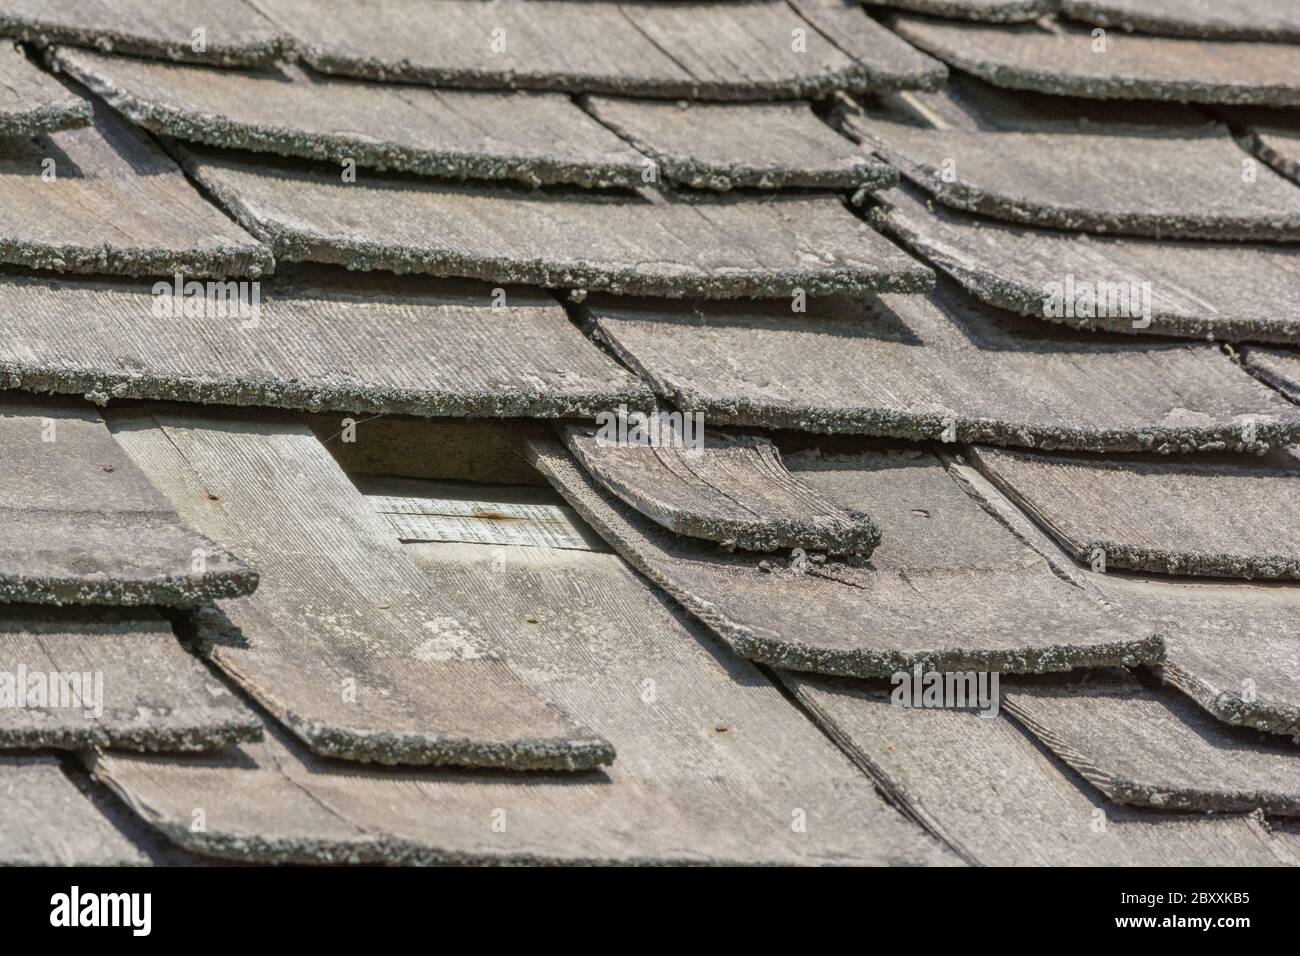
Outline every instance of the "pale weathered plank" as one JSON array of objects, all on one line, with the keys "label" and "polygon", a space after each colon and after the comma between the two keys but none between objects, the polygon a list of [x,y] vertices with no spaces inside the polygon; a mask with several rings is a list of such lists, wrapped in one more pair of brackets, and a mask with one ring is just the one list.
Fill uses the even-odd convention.
[{"label": "pale weathered plank", "polygon": [[677,533],[757,552],[797,547],[840,554],[869,556],[880,540],[880,532],[868,514],[847,512],[788,472],[778,449],[767,439],[713,432],[696,436],[702,443],[697,449],[661,444],[613,444],[589,426],[567,426],[561,430],[565,445],[600,486],[657,523]]},{"label": "pale weathered plank", "polygon": [[804,313],[792,310],[793,301],[673,304],[656,301],[594,297],[586,302],[598,336],[679,410],[704,413],[714,423],[1040,447],[1097,450],[1171,452],[1290,444],[1300,439],[1300,410],[1248,375],[1212,346],[1116,339],[1045,327],[1040,322],[989,309],[944,280],[931,296],[903,295],[807,301]]},{"label": "pale weathered plank", "polygon": [[117,444],[97,412],[84,404],[0,394],[0,521],[0,601],[48,604],[193,605],[209,600],[250,594],[258,585],[258,574],[235,555],[187,526]]},{"label": "pale weathered plank", "polygon": [[443,178],[510,179],[530,184],[571,183],[587,187],[640,185],[645,158],[562,95],[442,90],[352,81],[321,76],[289,63],[263,70],[234,70],[112,57],[73,48],[60,48],[54,61],[139,125],[179,139],[339,163],[350,160],[363,167],[400,170]]},{"label": "pale weathered plank", "polygon": [[234,299],[189,300],[174,295],[175,280],[160,283],[169,301],[160,302],[157,286],[131,281],[0,275],[0,386],[83,395],[102,403],[112,398],[142,398],[364,413],[556,417],[591,414],[621,404],[642,408],[652,399],[646,386],[587,341],[552,296],[533,290],[424,280],[382,274],[358,275],[332,268],[296,268],[250,289],[243,306]]},{"label": "pale weathered plank", "polygon": [[1294,625],[1300,611],[1300,589],[1292,585],[1145,577],[1135,575],[1094,573],[1080,568],[1061,547],[1006,498],[975,467],[958,463],[949,470],[971,489],[1015,534],[1052,562],[1057,571],[1106,603],[1111,609],[1136,619],[1154,622],[1165,643],[1166,657],[1159,669],[1162,677],[1224,723],[1300,737],[1300,641]]},{"label": "pale weathered plank", "polygon": [[388,477],[380,478],[352,478],[376,512],[383,516],[398,539],[405,543],[463,543],[608,551],[603,541],[581,521],[574,510],[551,488],[532,485],[489,484]]},{"label": "pale weathered plank", "polygon": [[204,199],[171,159],[144,134],[127,125],[101,104],[96,107],[93,127],[54,132],[31,139],[0,139],[0,262],[63,271],[141,275],[244,275],[254,278],[274,268],[271,253]]},{"label": "pale weathered plank", "polygon": [[[619,752],[617,763],[592,775],[512,775],[347,766],[314,758],[270,727],[264,744],[241,747],[235,760],[185,758],[163,761],[111,753],[98,758],[95,772],[147,820],[191,850],[243,860],[318,862],[901,863],[953,863],[952,857],[879,799],[867,780],[752,665],[723,651],[613,555],[497,546],[411,545],[434,589],[476,609],[519,669],[582,720],[607,729]],[[206,831],[192,831],[193,809],[206,811]]]},{"label": "pale weathered plank", "polygon": [[0,608],[0,747],[15,749],[85,749],[102,746],[135,751],[207,751],[261,738],[261,721],[176,640],[169,623],[152,610],[120,611],[101,609],[55,609],[18,605]]},{"label": "pale weathered plank", "polygon": [[737,654],[777,667],[860,676],[886,675],[918,665],[939,669],[973,669],[1033,672],[1159,660],[1163,649],[1150,628],[1112,618],[1082,592],[1053,576],[1045,561],[1006,534],[946,476],[943,469],[927,452],[876,452],[853,456],[786,460],[796,475],[844,508],[870,509],[882,532],[882,543],[867,563],[760,560],[758,555],[724,554],[715,547],[671,534],[601,491],[557,443],[534,441],[529,446],[538,467],[615,550],[715,631]]},{"label": "pale weathered plank", "polygon": [[905,708],[891,703],[889,686],[783,673],[796,696],[888,794],[969,862],[995,866],[1273,866],[1296,861],[1252,816],[1206,816],[1142,810],[1109,803],[1083,780],[1044,752],[1005,716],[983,717],[973,710]]},{"label": "pale weathered plank", "polygon": [[44,132],[86,126],[91,122],[91,104],[67,89],[32,63],[12,44],[0,40],[0,137],[28,137]]},{"label": "pale weathered plank", "polygon": [[893,168],[866,155],[821,121],[806,103],[709,104],[592,96],[584,103],[593,115],[656,161],[656,173],[668,181],[695,188],[721,190],[740,188],[774,189],[799,187],[833,189],[877,189],[898,183],[898,173]]},{"label": "pale weathered plank", "polygon": [[306,60],[321,71],[378,79],[485,88],[520,88],[733,100],[817,96],[836,89],[933,87],[942,74],[934,63],[861,15],[848,38],[830,40],[785,3],[760,0],[727,3],[629,4],[551,0],[544,4],[511,0],[262,0],[261,7],[296,36]]},{"label": "pale weathered plank", "polygon": [[1300,46],[1270,43],[1209,41],[1107,32],[1105,54],[1094,52],[1091,27],[1049,22],[1012,26],[990,25],[900,16],[891,23],[903,38],[956,67],[997,85],[1052,94],[1100,98],[1167,100],[1194,103],[1300,105]]},{"label": "pale weathered plank", "polygon": [[933,274],[854,216],[836,197],[787,196],[758,203],[735,197],[654,201],[639,195],[553,192],[531,192],[426,183],[376,174],[345,184],[338,175],[197,148],[186,148],[185,165],[239,221],[271,245],[281,260],[339,263],[354,269],[382,269],[634,294],[718,297],[784,295],[801,288],[810,296],[867,290],[918,291],[929,287]]},{"label": "pale weathered plank", "polygon": [[1053,534],[1079,562],[1092,563],[1102,554],[1106,569],[1127,569],[1168,574],[1256,578],[1300,578],[1300,461],[1294,452],[1279,451],[1263,461],[1242,456],[1220,456],[1174,459],[1046,454],[983,447],[971,449],[972,458],[1007,495]]},{"label": "pale weathered plank", "polygon": [[111,823],[62,771],[57,760],[48,756],[0,756],[0,866],[143,866],[149,861],[143,852],[114,827]]},{"label": "pale weathered plank", "polygon": [[1243,351],[1245,365],[1251,372],[1280,391],[1294,402],[1300,402],[1300,353],[1288,350],[1263,348],[1251,346]]},{"label": "pale weathered plank", "polygon": [[1006,681],[1001,685],[1002,704],[1006,711],[1113,802],[1164,809],[1221,813],[1259,810],[1272,814],[1300,816],[1300,747],[1254,731],[1225,728],[1174,691],[1148,689],[1121,669]]},{"label": "pale weathered plank", "polygon": [[[1215,124],[1179,132],[1160,127],[1128,127],[1123,133],[926,129],[858,114],[845,114],[845,127],[875,152],[897,166],[910,181],[949,206],[1014,222],[1064,229],[1124,235],[1222,240],[1290,241],[1300,239],[1300,189],[1270,168],[1255,166],[1252,177],[1243,175],[1243,163],[1250,163],[1225,127]],[[1061,164],[1061,156],[1070,156],[1068,169]]]},{"label": "pale weathered plank", "polygon": [[188,519],[218,539],[246,550],[262,570],[262,585],[255,596],[200,613],[196,637],[216,663],[317,753],[359,761],[579,770],[610,761],[610,744],[579,726],[520,679],[465,608],[434,592],[386,526],[304,425],[290,420],[158,408],[152,412],[125,410],[110,415],[119,441]]},{"label": "pale weathered plank", "polygon": [[169,0],[164,4],[149,0],[5,0],[0,7],[0,34],[40,43],[64,43],[177,60],[234,65],[270,63],[291,53],[292,43],[258,8],[258,0]]},{"label": "pale weathered plank", "polygon": [[1060,8],[1065,15],[1086,23],[1158,35],[1284,42],[1300,42],[1300,10],[1289,0],[1059,0]]},{"label": "pale weathered plank", "polygon": [[[1088,235],[1009,224],[968,215],[922,199],[913,186],[880,193],[884,206],[871,212],[877,226],[948,274],[972,294],[991,305],[1076,328],[1216,340],[1300,343],[1300,265],[1297,246],[1225,242],[1181,241]],[[1111,299],[1134,289],[1149,296],[1149,314],[1135,315],[1110,306]],[[1056,308],[1050,291],[1070,281],[1076,291],[1074,309]]]}]

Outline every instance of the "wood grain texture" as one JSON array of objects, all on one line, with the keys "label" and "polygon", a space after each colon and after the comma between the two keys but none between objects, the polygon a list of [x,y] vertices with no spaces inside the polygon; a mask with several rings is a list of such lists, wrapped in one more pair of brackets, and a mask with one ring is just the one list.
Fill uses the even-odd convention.
[{"label": "wood grain texture", "polygon": [[899,437],[1066,449],[1173,452],[1286,445],[1300,439],[1300,410],[1242,372],[1217,349],[1204,345],[1122,340],[1042,327],[1042,323],[990,309],[944,280],[933,295],[811,300],[801,314],[792,311],[790,302],[694,303],[685,306],[594,296],[585,303],[598,337],[681,411],[703,412],[711,423]]},{"label": "wood grain texture", "polygon": [[1060,9],[1066,16],[1091,24],[1165,36],[1181,36],[1236,40],[1256,40],[1280,42],[1300,42],[1300,11],[1290,4],[1276,0],[1061,0]]},{"label": "wood grain texture", "polygon": [[205,200],[164,152],[144,134],[123,123],[101,104],[94,109],[94,126],[39,135],[32,139],[0,140],[0,262],[59,271],[136,275],[241,276],[256,278],[274,267],[270,252]]},{"label": "wood grain texture", "polygon": [[[1111,237],[1020,226],[970,215],[924,200],[913,186],[880,193],[881,207],[872,210],[872,221],[880,229],[946,273],[972,295],[993,306],[1075,328],[1138,335],[1165,335],[1206,340],[1300,343],[1300,304],[1290,292],[1300,286],[1300,259],[1295,245]],[[1075,310],[1074,316],[1047,307],[1053,282],[1062,286],[1069,275],[1079,290],[1088,282],[1093,289],[1147,284],[1150,294],[1150,322],[1110,309]],[[1107,313],[1081,316],[1080,311]]]},{"label": "wood grain texture", "polygon": [[655,160],[658,174],[668,181],[689,187],[724,191],[734,188],[778,189],[782,188],[877,189],[898,183],[898,173],[893,168],[866,155],[826,125],[803,103],[710,104],[592,96],[583,104],[598,119]]},{"label": "wood grain texture", "polygon": [[1109,31],[1105,56],[1093,53],[1091,27],[1051,22],[1006,26],[943,21],[908,15],[895,18],[891,24],[904,39],[950,64],[996,85],[1060,95],[1100,98],[1167,100],[1190,103],[1300,105],[1300,47],[1272,43],[1232,42],[1148,36]]},{"label": "wood grain texture", "polygon": [[[261,738],[261,721],[176,640],[169,623],[153,610],[53,609],[19,605],[0,608],[0,696],[15,695],[0,710],[0,747],[12,749],[52,749],[75,750],[103,747],[137,751],[207,751]],[[18,707],[20,675],[36,679],[37,689],[50,689],[37,698],[28,691]]]},{"label": "wood grain texture", "polygon": [[57,760],[48,756],[0,756],[0,866],[144,866],[149,859],[111,823],[63,772]]},{"label": "wood grain texture", "polygon": [[845,114],[846,128],[877,154],[897,166],[913,185],[925,189],[946,205],[1008,221],[1069,230],[1154,237],[1277,242],[1300,239],[1300,189],[1269,168],[1256,168],[1254,178],[1243,177],[1243,152],[1224,126],[1214,124],[1180,132],[1157,126],[1113,132],[998,131],[920,128],[857,114]]},{"label": "wood grain texture", "polygon": [[723,297],[789,294],[799,287],[811,296],[876,289],[915,291],[928,288],[933,274],[864,224],[833,197],[782,196],[760,204],[735,197],[654,201],[642,195],[520,191],[416,182],[376,174],[345,185],[337,173],[302,169],[204,149],[186,148],[184,164],[238,220],[271,245],[280,260],[330,262],[357,269],[454,275],[493,281],[649,295]]},{"label": "wood grain texture", "polygon": [[703,446],[697,449],[633,444],[613,445],[600,438],[596,430],[585,426],[564,426],[561,434],[567,448],[600,486],[657,523],[681,535],[721,542],[725,545],[758,552],[798,547],[834,553],[868,556],[880,541],[880,532],[867,513],[849,513],[788,472],[775,445],[766,439],[712,432],[702,435]]},{"label": "wood grain texture", "polygon": [[[521,0],[261,0],[261,7],[296,36],[306,61],[323,72],[444,86],[538,89],[735,100],[816,96],[837,89],[933,87],[937,78],[931,62],[864,16],[852,23],[850,37],[829,39],[786,4],[763,0],[729,3],[651,4],[553,0],[543,7]],[[796,31],[802,31],[800,49],[796,48]]]},{"label": "wood grain texture", "polygon": [[971,449],[972,459],[1017,504],[1057,538],[1079,562],[1090,563],[1099,551],[1105,555],[1106,567],[1178,575],[1259,578],[1300,578],[1300,518],[1295,507],[1300,498],[1300,460],[1294,452],[1278,451],[1265,460],[1223,455],[1206,458],[1154,459],[1146,456],[1102,458],[1082,455],[1044,454],[981,447]]},{"label": "wood grain texture", "polygon": [[617,552],[707,625],[739,655],[773,666],[824,673],[879,677],[914,667],[1032,672],[1159,660],[1163,651],[1151,628],[1112,619],[1081,591],[1060,581],[1041,558],[1006,534],[947,478],[942,467],[926,453],[878,452],[849,457],[786,461],[796,475],[843,507],[871,507],[883,541],[867,564],[826,561],[802,567],[753,555],[725,554],[713,546],[673,535],[606,494],[572,460],[558,443],[533,442],[529,445],[539,469]]},{"label": "wood grain texture", "polygon": [[340,163],[350,159],[362,167],[399,170],[442,178],[509,179],[535,186],[545,183],[571,183],[586,187],[639,186],[644,157],[562,95],[442,90],[351,81],[321,76],[289,63],[261,70],[236,70],[111,57],[72,48],[60,48],[54,61],[139,125],[177,139]]},{"label": "wood grain texture", "polygon": [[[245,745],[230,757],[153,760],[115,753],[99,756],[94,773],[162,832],[195,851],[242,860],[305,862],[637,863],[940,864],[956,861],[878,797],[867,780],[751,665],[722,650],[613,555],[502,546],[421,545],[411,546],[433,589],[475,609],[521,671],[581,720],[606,727],[619,752],[618,762],[598,773],[517,775],[363,767],[314,758],[270,726],[262,745]],[[206,809],[206,832],[190,832],[193,808]],[[796,810],[807,819],[805,832],[795,831]]]},{"label": "wood grain texture", "polygon": [[184,524],[167,501],[117,445],[98,413],[84,404],[0,394],[0,512],[0,601],[47,604],[184,605],[249,594],[257,587],[258,573],[229,551]]},{"label": "wood grain texture", "polygon": [[148,283],[0,275],[0,383],[8,387],[87,396],[101,405],[119,397],[346,412],[355,420],[367,415],[401,413],[429,416],[591,415],[620,404],[643,408],[652,400],[649,389],[583,338],[553,297],[533,290],[401,278],[385,274],[353,275],[340,269],[314,267],[291,270],[259,286],[256,309],[210,300],[189,315],[177,314],[193,303],[167,292],[171,314],[156,311],[160,300]]},{"label": "wood grain texture", "polygon": [[86,126],[91,122],[91,105],[81,97],[74,94],[31,62],[12,44],[0,40],[0,137],[28,137],[44,132]]},{"label": "wood grain texture", "polygon": [[968,862],[992,866],[1273,866],[1297,863],[1292,851],[1272,838],[1260,822],[1247,815],[1193,815],[1138,809],[1110,803],[1064,765],[1047,754],[1005,716],[983,717],[971,710],[914,709],[893,705],[888,686],[785,673],[787,684],[834,738],[877,780],[883,790]]},{"label": "wood grain texture", "polygon": [[1300,610],[1300,590],[1292,585],[1147,577],[1127,574],[1098,574],[1080,568],[1060,545],[1016,507],[972,465],[959,464],[950,469],[1006,526],[1051,562],[1059,574],[1072,581],[1112,609],[1131,618],[1153,622],[1165,643],[1166,657],[1158,669],[1162,677],[1224,723],[1300,738],[1300,643],[1293,625]]},{"label": "wood grain texture", "polygon": [[[292,52],[292,42],[261,13],[255,0],[171,0],[161,5],[153,0],[60,0],[55,4],[45,0],[6,0],[0,10],[0,34],[38,43],[63,43],[174,60],[215,63],[227,66],[270,63]],[[204,32],[199,50],[194,30],[201,28]]]},{"label": "wood grain texture", "polygon": [[345,760],[534,769],[584,769],[612,760],[610,744],[575,723],[521,680],[465,608],[434,592],[387,527],[304,425],[290,420],[160,408],[112,413],[111,424],[120,443],[189,520],[217,539],[246,550],[263,570],[258,595],[202,612],[193,624],[195,639],[224,671],[316,752]]},{"label": "wood grain texture", "polygon": [[1224,727],[1175,691],[1147,688],[1121,670],[1007,681],[1001,688],[1003,706],[1023,726],[1111,800],[1123,804],[1215,813],[1260,811],[1287,816],[1300,816],[1300,747],[1257,732]]},{"label": "wood grain texture", "polygon": [[1266,348],[1251,346],[1243,350],[1244,361],[1247,368],[1259,378],[1276,388],[1294,402],[1300,402],[1300,353],[1291,350]]}]

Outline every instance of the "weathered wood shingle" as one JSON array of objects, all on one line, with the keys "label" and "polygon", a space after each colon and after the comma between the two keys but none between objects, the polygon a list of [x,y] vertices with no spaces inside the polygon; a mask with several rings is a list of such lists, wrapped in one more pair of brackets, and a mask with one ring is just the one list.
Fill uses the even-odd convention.
[{"label": "weathered wood shingle", "polygon": [[1157,35],[1285,42],[1300,42],[1300,10],[1286,0],[1060,0],[1060,9],[1065,15],[1086,23]]},{"label": "weathered wood shingle", "polygon": [[606,494],[573,462],[558,443],[534,442],[529,447],[540,470],[615,550],[715,631],[738,654],[776,667],[875,677],[920,665],[940,669],[984,669],[1033,672],[1158,660],[1163,651],[1151,628],[1112,618],[1083,593],[1059,580],[1039,557],[1006,534],[946,476],[941,465],[927,453],[877,453],[807,463],[794,473],[842,507],[872,510],[883,540],[869,562],[760,560],[759,555],[725,554],[716,547],[671,534]]},{"label": "weathered wood shingle", "polygon": [[579,725],[521,680],[467,609],[432,590],[391,532],[305,426],[288,420],[166,409],[113,412],[112,425],[120,443],[191,522],[250,554],[264,573],[258,594],[202,611],[192,625],[196,642],[243,688],[318,753],[347,760],[530,769],[582,769],[608,762],[614,756],[607,741]]},{"label": "weathered wood shingle", "polygon": [[5,530],[0,539],[0,601],[51,604],[186,605],[251,593],[258,584],[257,573],[229,551],[183,524],[172,507],[118,446],[99,414],[88,406],[0,393],[0,520]]},{"label": "weathered wood shingle", "polygon": [[39,133],[88,125],[91,120],[91,104],[64,87],[56,80],[34,65],[13,45],[0,39],[0,137],[29,137]]},{"label": "weathered wood shingle", "polygon": [[904,16],[892,23],[903,38],[951,64],[994,84],[1052,94],[1102,98],[1166,100],[1194,103],[1300,105],[1300,46],[1269,43],[1208,41],[1107,32],[1104,55],[1095,52],[1091,28],[1061,23],[1008,26],[987,25]]},{"label": "weathered wood shingle", "polygon": [[103,403],[111,398],[144,398],[205,403],[424,415],[535,416],[589,415],[621,403],[643,407],[651,398],[647,388],[583,338],[554,298],[534,290],[348,273],[333,268],[295,268],[258,286],[258,300],[198,300],[175,296],[174,281],[164,282],[166,302],[149,285],[128,281],[0,275],[0,386],[87,395]]},{"label": "weathered wood shingle", "polygon": [[[261,739],[261,721],[177,641],[170,624],[155,612],[76,608],[55,610],[30,606],[0,606],[0,698],[18,692],[17,685],[35,679],[39,697],[27,686],[21,706],[10,700],[0,707],[0,748],[85,750],[96,746],[138,751],[213,751],[231,744]],[[6,676],[15,683],[6,688]]]},{"label": "weathered wood shingle", "polygon": [[562,95],[444,90],[361,82],[321,76],[289,63],[262,70],[236,70],[112,57],[73,48],[60,48],[55,61],[139,125],[179,139],[339,163],[350,160],[362,167],[398,170],[444,178],[507,179],[530,184],[571,183],[586,187],[640,185],[645,158]]},{"label": "weathered wood shingle", "polygon": [[1282,175],[1300,184],[1300,110],[1258,108],[1226,111],[1223,117],[1233,125],[1243,146]]},{"label": "weathered wood shingle", "polygon": [[867,513],[849,513],[786,470],[779,451],[768,439],[732,436],[714,431],[692,437],[701,443],[693,448],[660,444],[617,444],[590,427],[569,426],[562,433],[567,448],[602,487],[659,524],[679,534],[719,542],[746,550],[765,551],[797,547],[840,554],[852,553],[868,556],[879,542],[881,533]]},{"label": "weathered wood shingle", "polygon": [[1244,350],[1244,359],[1246,366],[1256,375],[1276,388],[1295,402],[1300,403],[1300,353],[1290,350],[1263,348],[1251,346]]},{"label": "weathered wood shingle", "polygon": [[149,138],[98,105],[92,127],[54,132],[23,140],[0,140],[0,262],[61,271],[138,275],[245,276],[256,278],[274,267],[270,252],[203,198],[169,157]]},{"label": "weathered wood shingle", "polygon": [[702,412],[715,423],[1054,448],[1175,451],[1286,445],[1300,438],[1300,410],[1248,375],[1212,346],[1117,339],[1043,327],[1042,323],[990,309],[943,281],[934,294],[808,300],[805,313],[792,310],[793,301],[676,304],[595,296],[587,301],[597,336],[681,410]]},{"label": "weathered wood shingle", "polygon": [[1264,461],[1242,456],[1170,459],[1044,454],[982,447],[971,451],[975,460],[1004,492],[1053,534],[1078,561],[1093,564],[1102,556],[1105,569],[1125,569],[1169,574],[1256,578],[1300,578],[1300,461],[1294,452],[1279,451]]},{"label": "weathered wood shingle", "polygon": [[1058,0],[881,0],[880,6],[940,17],[991,22],[1021,22],[1033,20],[1054,11]]},{"label": "weathered wood shingle", "polygon": [[722,297],[784,295],[803,288],[811,296],[880,289],[911,292],[928,288],[934,274],[854,216],[837,198],[792,196],[757,203],[743,197],[653,200],[643,195],[520,191],[416,182],[378,174],[343,183],[339,174],[251,160],[243,155],[188,148],[185,165],[244,225],[273,246],[278,259],[339,263],[355,269],[383,269],[645,295]]},{"label": "weathered wood shingle", "polygon": [[[316,759],[269,726],[264,744],[241,746],[238,761],[189,758],[162,761],[110,752],[98,758],[95,773],[162,832],[195,851],[242,860],[309,862],[909,863],[949,864],[954,858],[880,799],[868,782],[752,665],[724,652],[613,555],[492,546],[442,545],[413,548],[432,588],[458,602],[474,606],[516,666],[580,719],[607,729],[619,752],[615,764],[591,775],[513,775],[350,766]],[[206,830],[195,832],[190,826],[194,806],[206,807]]]}]

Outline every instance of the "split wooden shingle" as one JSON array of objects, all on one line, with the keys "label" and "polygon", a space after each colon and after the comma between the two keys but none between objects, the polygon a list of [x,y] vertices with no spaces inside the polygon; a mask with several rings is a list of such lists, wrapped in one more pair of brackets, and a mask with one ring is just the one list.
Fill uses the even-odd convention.
[{"label": "split wooden shingle", "polygon": [[64,87],[55,79],[30,62],[16,47],[0,38],[0,137],[29,137],[40,133],[88,125],[91,120],[91,104]]}]

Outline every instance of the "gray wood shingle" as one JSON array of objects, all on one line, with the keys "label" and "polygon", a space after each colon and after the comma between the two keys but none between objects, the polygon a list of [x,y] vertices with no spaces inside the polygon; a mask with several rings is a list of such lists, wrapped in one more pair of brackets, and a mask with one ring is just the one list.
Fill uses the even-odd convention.
[{"label": "gray wood shingle", "polygon": [[888,296],[808,301],[805,313],[792,312],[792,302],[690,303],[686,305],[593,297],[587,301],[597,337],[681,410],[702,412],[714,423],[1053,448],[1171,452],[1290,444],[1300,438],[1300,410],[1242,371],[1214,347],[1158,341],[1116,340],[1064,330],[1048,330],[1039,322],[990,309],[944,281],[932,296]]},{"label": "gray wood shingle", "polygon": [[530,184],[571,183],[586,187],[640,185],[644,158],[562,95],[444,90],[361,82],[321,76],[291,64],[260,70],[233,70],[114,57],[72,48],[60,48],[55,61],[140,126],[178,139],[341,163],[349,158],[362,167],[397,170],[444,178],[507,179]]},{"label": "gray wood shingle", "polygon": [[[944,864],[955,859],[879,798],[866,778],[750,664],[726,654],[613,555],[498,546],[412,545],[431,587],[461,603],[474,605],[517,667],[581,719],[607,729],[619,752],[616,763],[593,775],[512,775],[349,766],[314,758],[270,726],[263,744],[241,746],[238,761],[186,757],[162,761],[117,753],[102,754],[94,773],[162,832],[195,851],[242,860],[321,862],[899,863]],[[196,805],[207,809],[206,831],[194,833],[189,825]],[[806,832],[795,832],[797,813],[806,817]]]},{"label": "gray wood shingle", "polygon": [[389,530],[304,424],[286,420],[161,408],[117,411],[110,418],[118,441],[190,521],[251,554],[263,573],[258,594],[201,611],[194,625],[196,641],[226,673],[316,752],[346,760],[529,769],[583,769],[609,762],[614,755],[608,742],[577,724],[519,677],[472,618],[472,608],[459,607],[434,591]]},{"label": "gray wood shingle", "polygon": [[88,125],[91,120],[91,104],[64,87],[56,80],[34,65],[12,44],[0,40],[0,137],[29,137],[39,133]]},{"label": "gray wood shingle", "polygon": [[237,557],[182,522],[174,510],[117,444],[99,414],[88,406],[0,393],[0,520],[5,530],[0,539],[0,601],[49,604],[186,605],[251,593],[258,584],[258,574]]},{"label": "gray wood shingle", "polygon": [[1060,0],[1060,9],[1067,16],[1090,24],[1159,35],[1284,42],[1300,42],[1300,10],[1286,0]]},{"label": "gray wood shingle", "polygon": [[939,17],[990,22],[1021,22],[1034,20],[1054,10],[1059,0],[879,0],[880,6]]},{"label": "gray wood shingle", "polygon": [[881,676],[920,665],[941,669],[987,669],[1032,672],[1159,660],[1163,651],[1151,628],[1112,618],[1082,592],[1056,578],[1042,559],[1007,535],[945,475],[943,468],[927,453],[876,453],[791,466],[795,474],[844,508],[870,509],[882,532],[882,542],[869,563],[811,562],[805,567],[751,555],[722,553],[717,547],[673,535],[601,491],[557,443],[533,442],[529,448],[539,469],[616,551],[706,624],[738,654],[772,666],[858,676]]},{"label": "gray wood shingle", "polygon": [[1276,388],[1295,402],[1300,402],[1300,353],[1290,350],[1265,348],[1250,346],[1243,351],[1245,365],[1253,373]]}]

